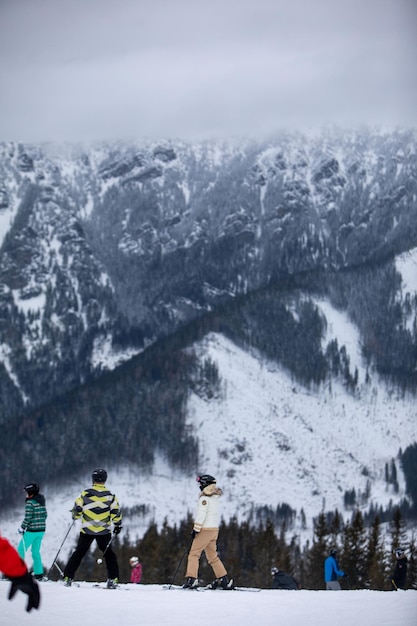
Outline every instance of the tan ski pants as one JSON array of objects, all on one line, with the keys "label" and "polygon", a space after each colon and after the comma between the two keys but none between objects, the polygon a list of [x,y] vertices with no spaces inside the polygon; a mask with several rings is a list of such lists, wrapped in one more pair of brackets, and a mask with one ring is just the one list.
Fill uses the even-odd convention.
[{"label": "tan ski pants", "polygon": [[202,529],[193,540],[188,557],[186,577],[198,578],[199,559],[204,550],[208,562],[212,568],[216,578],[220,578],[226,575],[227,572],[217,553],[217,540],[219,532],[219,529]]}]

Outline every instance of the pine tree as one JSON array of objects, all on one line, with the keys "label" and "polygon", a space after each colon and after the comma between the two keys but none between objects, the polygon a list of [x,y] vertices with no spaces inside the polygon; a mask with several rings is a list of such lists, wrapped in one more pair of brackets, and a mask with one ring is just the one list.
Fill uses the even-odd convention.
[{"label": "pine tree", "polygon": [[314,521],[314,531],[313,544],[308,553],[307,562],[307,570],[305,573],[305,580],[303,584],[305,587],[313,589],[323,589],[324,583],[324,561],[328,554],[328,543],[329,531],[326,522],[326,516],[323,511]]},{"label": "pine tree", "polygon": [[262,524],[255,532],[255,543],[253,553],[256,564],[253,572],[254,576],[254,584],[264,587],[269,587],[271,566],[275,565],[280,562],[281,556],[281,552],[279,542],[275,532],[274,527],[271,521],[267,520],[265,527]]},{"label": "pine tree", "polygon": [[366,586],[375,590],[382,590],[386,587],[386,583],[388,574],[384,551],[383,540],[381,534],[380,519],[377,514],[369,530],[366,553],[366,566],[368,579],[366,582]]},{"label": "pine tree", "polygon": [[416,538],[414,532],[408,546],[408,552],[409,554],[408,559],[407,578],[406,587],[409,589],[417,589],[417,551]]},{"label": "pine tree", "polygon": [[396,493],[398,493],[399,489],[397,474],[397,470],[396,465],[394,459],[392,459],[391,464],[391,481],[394,487],[395,494]]},{"label": "pine tree", "polygon": [[142,540],[141,545],[142,556],[144,563],[146,566],[146,578],[148,583],[154,584],[161,582],[159,577],[160,557],[161,556],[160,549],[160,543],[158,529],[156,523],[151,523]]},{"label": "pine tree", "polygon": [[289,573],[294,576],[301,585],[304,586],[304,577],[303,560],[298,538],[293,536],[289,547],[289,551],[291,566]]},{"label": "pine tree", "polygon": [[329,525],[329,529],[330,537],[329,537],[331,545],[338,545],[339,541],[339,536],[342,531],[343,524],[343,520],[339,513],[337,509],[336,509]]},{"label": "pine tree", "polygon": [[406,524],[403,519],[400,507],[395,507],[390,525],[391,543],[391,549],[393,554],[398,547],[404,548],[407,542]]},{"label": "pine tree", "polygon": [[367,578],[365,544],[366,540],[362,514],[358,509],[354,514],[351,522],[346,524],[343,536],[343,546],[342,563],[340,565],[349,578],[350,584],[353,588],[365,588]]},{"label": "pine tree", "polygon": [[[180,560],[186,549],[186,545],[184,546],[184,550],[181,550],[182,554],[178,557],[178,546],[181,545],[181,538],[176,526],[172,527],[168,526],[167,520],[165,517],[159,536],[159,540],[160,544],[159,549],[159,553],[164,556],[162,557],[158,569],[158,577],[161,582],[171,581]],[[179,576],[184,575],[182,571],[178,572]],[[191,544],[191,536],[189,539],[189,544]]]},{"label": "pine tree", "polygon": [[128,530],[117,537],[114,538],[118,540],[117,551],[117,555],[119,567],[119,578],[121,582],[129,582],[131,570],[129,561],[130,557],[136,554],[137,556],[137,551],[132,552],[131,538]]},{"label": "pine tree", "polygon": [[287,527],[286,522],[282,523],[279,538],[279,544],[278,546],[280,554],[279,559],[280,568],[287,572],[291,574],[292,572],[292,567],[290,551],[290,546],[287,544],[285,536],[287,531]]},{"label": "pine tree", "polygon": [[[263,563],[260,563],[260,558],[257,553],[258,539],[259,534],[255,529],[251,528],[248,522],[243,522],[240,526],[238,536],[239,536],[240,556],[240,573],[236,572],[233,572],[233,576],[238,576],[242,585],[249,585],[255,575],[258,580],[257,584],[261,584],[264,578]],[[228,563],[226,567],[230,567]]]},{"label": "pine tree", "polygon": [[396,562],[395,551],[397,548],[401,548],[405,549],[407,542],[406,526],[401,513],[400,507],[395,507],[390,525],[391,543],[391,556],[390,561],[391,571],[393,571],[395,567]]}]

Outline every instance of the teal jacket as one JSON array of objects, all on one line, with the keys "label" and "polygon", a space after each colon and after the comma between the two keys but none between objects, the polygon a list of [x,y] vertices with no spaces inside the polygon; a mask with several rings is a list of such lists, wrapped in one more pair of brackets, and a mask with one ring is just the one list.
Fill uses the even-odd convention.
[{"label": "teal jacket", "polygon": [[24,519],[21,526],[24,531],[31,532],[44,532],[46,527],[47,509],[46,511],[45,497],[40,493],[26,499]]}]

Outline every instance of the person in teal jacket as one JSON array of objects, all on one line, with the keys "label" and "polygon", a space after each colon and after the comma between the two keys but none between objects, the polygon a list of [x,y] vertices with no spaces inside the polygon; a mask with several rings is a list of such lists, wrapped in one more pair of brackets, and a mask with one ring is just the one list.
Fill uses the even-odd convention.
[{"label": "person in teal jacket", "polygon": [[23,560],[27,551],[31,548],[33,561],[33,575],[38,581],[43,579],[44,573],[40,551],[43,538],[45,533],[47,513],[45,501],[45,497],[40,493],[40,489],[38,483],[29,483],[23,488],[26,492],[26,498],[24,519],[18,531],[22,536],[17,551]]},{"label": "person in teal jacket", "polygon": [[335,549],[331,549],[329,556],[325,559],[324,566],[324,578],[326,586],[326,590],[341,590],[340,584],[337,577],[344,577],[345,575],[344,571],[339,569],[337,561],[337,553]]}]

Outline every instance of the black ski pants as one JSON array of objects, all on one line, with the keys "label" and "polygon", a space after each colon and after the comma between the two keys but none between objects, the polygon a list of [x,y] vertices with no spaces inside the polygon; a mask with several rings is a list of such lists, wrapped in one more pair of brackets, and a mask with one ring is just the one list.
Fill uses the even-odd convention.
[{"label": "black ski pants", "polygon": [[64,576],[73,580],[75,573],[94,540],[96,540],[99,549],[103,552],[105,551],[104,557],[106,564],[108,578],[114,579],[119,577],[119,569],[116,555],[111,546],[107,547],[111,538],[111,533],[103,535],[97,535],[82,533],[80,533],[77,546],[70,558],[64,570]]}]

